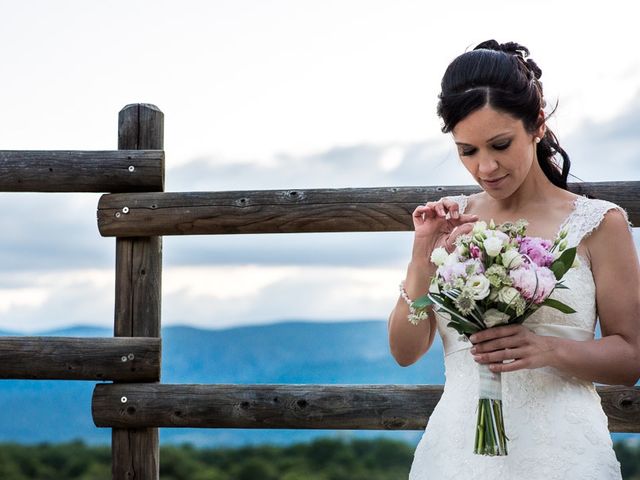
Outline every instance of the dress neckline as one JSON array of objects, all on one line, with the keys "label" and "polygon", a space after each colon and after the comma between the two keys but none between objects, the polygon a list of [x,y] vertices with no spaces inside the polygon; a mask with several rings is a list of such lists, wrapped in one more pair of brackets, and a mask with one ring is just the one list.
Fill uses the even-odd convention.
[{"label": "dress neckline", "polygon": [[[577,212],[582,201],[587,201],[588,197],[581,195],[577,195],[572,204],[572,208],[570,212],[564,219],[560,224],[557,229],[554,236],[549,240],[553,240],[558,237],[563,228],[565,227]],[[471,197],[464,194],[460,194],[464,201],[460,213],[464,214],[466,210],[468,203],[468,198]]]}]

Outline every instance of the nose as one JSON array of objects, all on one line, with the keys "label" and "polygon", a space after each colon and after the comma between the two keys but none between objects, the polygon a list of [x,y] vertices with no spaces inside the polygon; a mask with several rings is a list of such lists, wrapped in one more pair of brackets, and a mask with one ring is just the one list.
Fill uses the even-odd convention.
[{"label": "nose", "polygon": [[493,174],[499,169],[499,165],[491,155],[487,153],[479,154],[478,172],[479,176],[483,178],[492,178]]}]

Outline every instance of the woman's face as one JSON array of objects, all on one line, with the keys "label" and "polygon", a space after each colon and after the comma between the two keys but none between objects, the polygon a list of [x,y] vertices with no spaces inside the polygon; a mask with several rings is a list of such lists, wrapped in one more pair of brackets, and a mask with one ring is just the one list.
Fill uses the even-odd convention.
[{"label": "woman's face", "polygon": [[[473,112],[459,122],[452,131],[460,159],[479,185],[494,198],[506,198],[518,189],[530,172],[531,166],[536,158],[536,144],[534,140],[535,134],[527,133],[521,120],[496,110],[488,105]],[[541,126],[536,136],[542,137],[545,128]],[[490,181],[500,179],[496,182]]]}]

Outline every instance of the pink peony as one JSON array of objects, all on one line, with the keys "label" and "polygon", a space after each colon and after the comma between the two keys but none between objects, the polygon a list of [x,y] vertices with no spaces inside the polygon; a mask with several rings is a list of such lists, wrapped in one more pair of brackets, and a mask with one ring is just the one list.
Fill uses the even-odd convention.
[{"label": "pink peony", "polygon": [[546,267],[539,267],[534,264],[530,264],[511,270],[509,274],[515,288],[520,292],[527,301],[532,301],[536,304],[542,303],[551,293],[555,287],[556,283],[556,278],[552,271]]},{"label": "pink peony", "polygon": [[548,267],[554,262],[554,255],[548,251],[552,247],[552,243],[548,240],[537,237],[525,237],[520,239],[519,246],[519,253],[526,255],[530,258],[533,263],[540,267]]}]

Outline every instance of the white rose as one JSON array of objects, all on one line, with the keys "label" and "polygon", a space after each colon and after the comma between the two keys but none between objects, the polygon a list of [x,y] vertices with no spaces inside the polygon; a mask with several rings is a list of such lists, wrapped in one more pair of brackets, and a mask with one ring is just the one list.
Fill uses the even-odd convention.
[{"label": "white rose", "polygon": [[468,278],[466,285],[469,288],[473,291],[473,296],[471,297],[475,300],[481,300],[485,298],[489,295],[490,291],[490,283],[488,279],[483,275],[473,275]]},{"label": "white rose", "polygon": [[499,238],[495,237],[492,237],[485,239],[483,245],[486,252],[490,257],[496,257],[500,252],[502,248],[503,244]]},{"label": "white rose", "polygon": [[449,255],[446,250],[442,247],[438,247],[432,251],[430,258],[433,263],[438,266],[440,266],[444,264],[447,259]]},{"label": "white rose", "polygon": [[504,287],[499,290],[497,300],[503,303],[510,304],[514,301],[520,296],[519,291],[512,287]]},{"label": "white rose", "polygon": [[488,309],[484,314],[484,322],[487,328],[490,328],[494,326],[508,323],[509,315],[506,314],[496,309]]},{"label": "white rose", "polygon": [[522,257],[518,251],[514,249],[508,249],[502,256],[502,264],[506,267],[511,269],[516,268],[522,265],[523,261]]},{"label": "white rose", "polygon": [[479,221],[474,224],[472,232],[473,234],[484,233],[487,228],[487,225],[485,221]]}]

